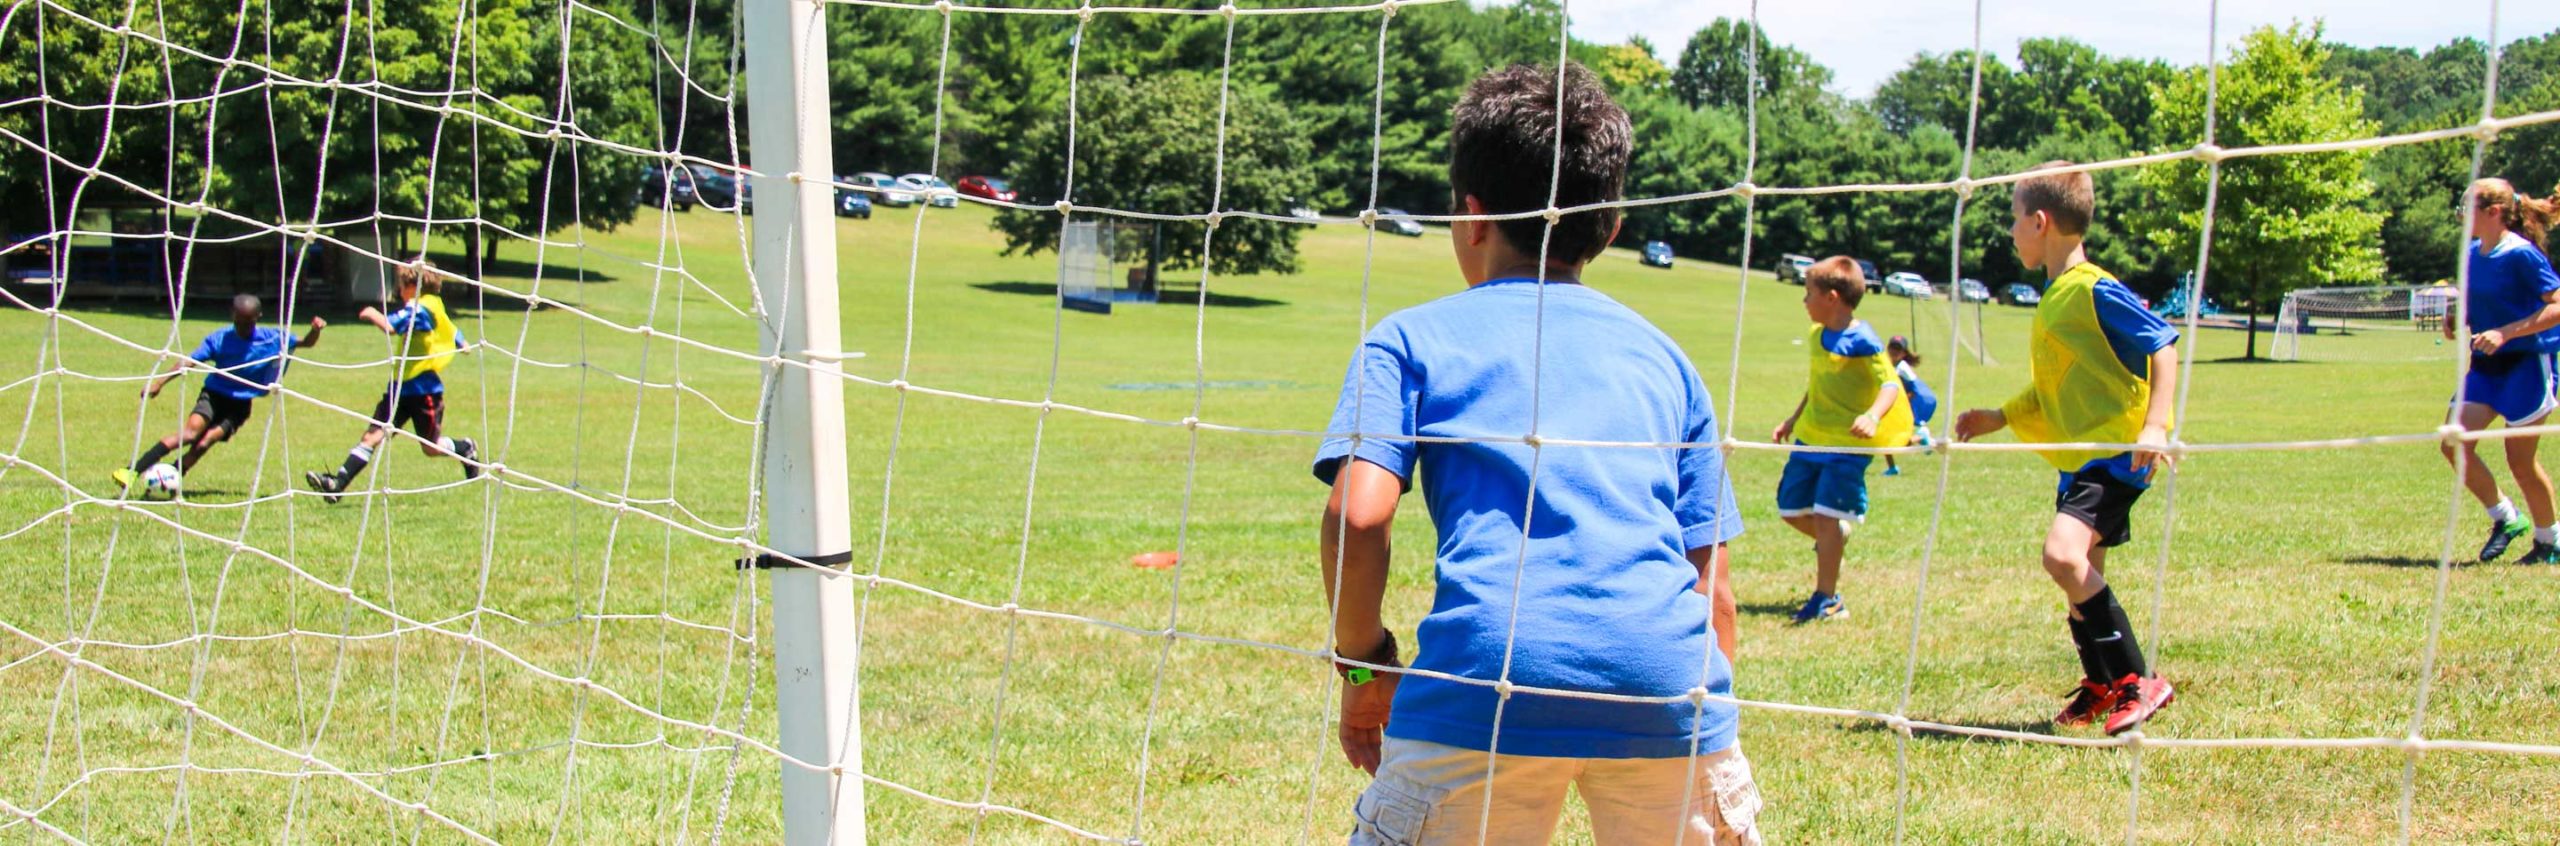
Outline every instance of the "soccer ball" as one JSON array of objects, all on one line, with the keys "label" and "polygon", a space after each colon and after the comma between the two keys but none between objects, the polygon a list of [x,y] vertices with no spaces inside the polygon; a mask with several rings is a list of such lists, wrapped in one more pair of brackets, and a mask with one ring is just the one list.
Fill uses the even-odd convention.
[{"label": "soccer ball", "polygon": [[146,493],[163,498],[174,498],[180,493],[181,475],[178,469],[169,464],[161,463],[149,467],[141,477]]}]

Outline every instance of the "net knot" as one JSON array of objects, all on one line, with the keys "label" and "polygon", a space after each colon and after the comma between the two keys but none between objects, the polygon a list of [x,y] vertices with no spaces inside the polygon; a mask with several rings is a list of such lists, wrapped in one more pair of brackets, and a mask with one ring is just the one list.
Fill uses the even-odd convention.
[{"label": "net knot", "polygon": [[1956,179],[1952,184],[1953,189],[1959,199],[1970,200],[1977,188],[1976,182],[1967,175]]},{"label": "net knot", "polygon": [[895,379],[886,384],[891,390],[903,392],[907,390],[910,386],[906,380],[902,379]]},{"label": "net knot", "polygon": [[1500,679],[1494,683],[1493,688],[1499,698],[1506,700],[1511,697],[1515,689],[1514,683],[1507,679]]},{"label": "net knot", "polygon": [[1401,3],[1397,0],[1384,0],[1379,7],[1382,12],[1388,17],[1394,17],[1399,10]]},{"label": "net knot", "polygon": [[2472,134],[2481,142],[2495,141],[2499,133],[2500,122],[2493,118],[2485,118],[2473,129]]},{"label": "net knot", "polygon": [[2220,162],[2224,158],[2225,152],[2223,148],[2210,142],[2200,143],[2193,149],[2196,156],[2208,164]]},{"label": "net knot", "polygon": [[2450,422],[2438,427],[2437,432],[2441,440],[2449,447],[2458,445],[2462,439],[2464,431],[2460,424]]},{"label": "net knot", "polygon": [[1090,2],[1080,7],[1078,14],[1080,25],[1089,24],[1097,12]]},{"label": "net knot", "polygon": [[1208,213],[1204,219],[1206,226],[1213,230],[1219,227],[1223,220],[1226,213],[1222,211],[1213,211]]},{"label": "net knot", "polygon": [[1221,5],[1218,11],[1221,16],[1230,21],[1236,17],[1238,10],[1236,6],[1231,3]]},{"label": "net knot", "polygon": [[1364,227],[1374,227],[1378,219],[1378,215],[1375,208],[1368,208],[1360,211],[1357,218]]},{"label": "net knot", "polygon": [[1735,195],[1748,199],[1756,195],[1758,188],[1753,182],[1746,180],[1735,183],[1732,189]]},{"label": "net knot", "polygon": [[1542,215],[1547,224],[1552,226],[1558,223],[1563,213],[1561,209],[1551,206],[1543,211]]},{"label": "net knot", "polygon": [[953,4],[948,0],[938,0],[933,6],[937,11],[947,16],[953,11]]},{"label": "net knot", "polygon": [[1186,416],[1179,421],[1182,428],[1196,430],[1202,421],[1196,416]]},{"label": "net knot", "polygon": [[1689,701],[1695,706],[1703,706],[1710,694],[1708,690],[1701,685],[1688,690],[1686,695]]},{"label": "net knot", "polygon": [[1058,214],[1065,215],[1071,213],[1073,209],[1072,201],[1065,199],[1060,199],[1052,205]]}]

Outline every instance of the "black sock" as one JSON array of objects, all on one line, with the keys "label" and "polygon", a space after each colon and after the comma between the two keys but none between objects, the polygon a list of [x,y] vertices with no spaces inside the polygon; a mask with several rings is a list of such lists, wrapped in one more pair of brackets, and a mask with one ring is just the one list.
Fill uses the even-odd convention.
[{"label": "black sock", "polygon": [[2091,628],[2086,621],[2066,616],[2066,621],[2086,679],[2092,682],[2103,684],[2112,681],[2114,677],[2109,675],[2103,660],[2103,654],[2095,643]]},{"label": "black sock", "polygon": [[342,481],[352,479],[363,471],[369,462],[371,455],[371,450],[360,446],[351,451],[341,468],[337,471],[337,475]]},{"label": "black sock", "polygon": [[147,448],[132,466],[132,470],[137,473],[141,473],[151,466],[160,462],[173,448],[154,441],[151,446]]},{"label": "black sock", "polygon": [[2129,674],[2149,678],[2148,668],[2124,610],[2117,602],[2110,588],[2102,588],[2098,593],[2075,607],[2090,629],[2091,644],[2102,654],[2101,664],[2116,678]]}]

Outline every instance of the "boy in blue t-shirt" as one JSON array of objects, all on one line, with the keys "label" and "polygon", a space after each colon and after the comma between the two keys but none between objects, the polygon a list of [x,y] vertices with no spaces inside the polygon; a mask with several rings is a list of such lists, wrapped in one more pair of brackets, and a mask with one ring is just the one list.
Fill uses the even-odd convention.
[{"label": "boy in blue t-shirt", "polygon": [[[1807,387],[1798,407],[1772,432],[1773,443],[1834,447],[1873,448],[1906,446],[1913,428],[1912,413],[1880,339],[1869,324],[1854,317],[1865,292],[1864,276],[1853,259],[1836,255],[1806,268],[1803,304],[1812,323],[1802,341],[1809,356]],[[1816,587],[1791,620],[1798,625],[1847,616],[1837,585],[1847,538],[1854,525],[1863,522],[1869,506],[1865,476],[1874,458],[1871,454],[1799,451],[1789,453],[1776,493],[1779,517],[1815,542]]]},{"label": "boy in blue t-shirt", "polygon": [[[228,439],[250,420],[254,400],[267,394],[283,375],[285,359],[294,349],[315,347],[327,322],[312,316],[306,334],[298,339],[278,328],[259,326],[263,304],[258,296],[243,293],[232,298],[232,326],[210,332],[188,358],[195,364],[210,365],[215,371],[206,376],[196,404],[179,429],[145,450],[129,467],[115,469],[110,475],[117,490],[130,492],[142,473],[182,445],[189,447],[176,466],[182,474],[190,469],[216,444]],[[144,399],[156,398],[170,382],[193,367],[184,364],[151,380],[142,393]]]},{"label": "boy in blue t-shirt", "polygon": [[[1717,550],[1741,531],[1706,388],[1681,348],[1630,309],[1578,282],[1582,268],[1614,239],[1619,213],[1610,208],[1543,219],[1454,221],[1450,232],[1465,290],[1385,317],[1355,352],[1313,473],[1333,487],[1322,525],[1322,564],[1342,687],[1340,741],[1347,761],[1375,775],[1355,804],[1351,844],[1476,843],[1488,831],[1500,842],[1544,842],[1556,826],[1568,788],[1581,792],[1599,842],[1756,844],[1757,789],[1735,739],[1736,707],[1701,695],[1730,696],[1732,600]],[[1587,68],[1552,69],[1517,64],[1476,78],[1453,110],[1450,175],[1458,214],[1489,215],[1547,209],[1558,142],[1566,146],[1552,201],[1558,209],[1618,199],[1633,142],[1629,120]],[[1402,493],[1418,484],[1438,534],[1434,606],[1417,630],[1416,675],[1404,675],[1396,640],[1381,621],[1392,521]],[[1557,695],[1557,690],[1670,700],[1632,703]],[[1669,445],[1660,447],[1540,445],[1539,439]]]}]

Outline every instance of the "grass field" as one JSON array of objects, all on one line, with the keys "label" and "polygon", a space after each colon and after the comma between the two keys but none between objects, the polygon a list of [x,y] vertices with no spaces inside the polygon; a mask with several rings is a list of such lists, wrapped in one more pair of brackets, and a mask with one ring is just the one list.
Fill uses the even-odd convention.
[{"label": "grass field", "polygon": [[[362,423],[329,405],[368,409],[390,347],[345,314],[285,382],[307,398],[261,402],[256,421],[190,475],[189,507],[80,505],[47,474],[89,490],[193,403],[192,384],[139,408],[132,397],[154,357],[34,312],[0,311],[0,447],[19,460],[0,475],[0,619],[295,752],[260,749],[104,673],[67,668],[24,637],[0,636],[0,797],[87,841],[460,841],[456,833],[334,777],[296,777],[307,754],[506,843],[779,839],[778,763],[523,667],[593,680],[651,711],[771,738],[769,659],[762,646],[763,582],[733,570],[737,548],[669,528],[732,538],[749,522],[757,366],[548,310],[458,311],[483,349],[449,371],[449,430],[479,438],[515,484],[459,484],[456,468],[396,443],[362,482],[410,492],[323,502],[280,494],[341,457]],[[1283,652],[981,613],[910,590],[868,594],[862,694],[865,770],[944,798],[1001,803],[1149,843],[1338,842],[1360,779],[1334,751],[1326,669]],[[962,598],[1313,649],[1323,642],[1309,438],[1202,432],[1189,475],[1190,431],[918,395],[848,388],[856,566]],[[2173,528],[2155,491],[2111,575],[2181,701],[2149,727],[2159,737],[2374,737],[2409,731],[2447,519],[2448,474],[2431,444],[2353,450],[2200,454],[2182,466]],[[1211,304],[1126,307],[1110,317],[1053,313],[1054,257],[1007,257],[975,207],[926,213],[916,256],[912,212],[838,224],[849,371],[947,390],[1038,401],[1052,382],[1057,401],[1164,420],[1191,416],[1195,319],[1209,386],[1198,417],[1259,428],[1320,429],[1363,320],[1456,290],[1444,236],[1379,239],[1364,279],[1365,234],[1345,226],[1312,231],[1300,275],[1213,280]],[[1772,513],[1779,453],[1740,451],[1732,465],[1750,532],[1735,547],[1742,620],[1737,693],[1752,699],[1892,711],[1919,613],[1912,716],[2040,732],[2076,673],[2054,592],[2034,562],[2053,477],[2028,454],[1958,455],[1917,608],[1940,457],[1873,479],[1874,515],[1848,552],[1849,619],[1797,630],[1783,620],[1810,585],[1811,553]],[[2357,844],[2395,837],[2405,754],[2385,750],[2096,750],[1922,736],[1908,742],[1908,835],[1918,843],[2120,843],[2138,762],[2141,841]],[[2273,441],[2423,431],[2438,423],[2452,368],[2427,335],[2381,332],[2304,347],[2307,359],[2352,344],[2357,355],[2286,364],[2238,363],[2239,332],[2205,331],[2187,423],[2190,442]],[[2501,564],[2451,571],[2426,736],[2560,744],[2560,571]],[[670,225],[695,286],[632,263],[658,254],[659,217],[599,235],[586,252],[511,246],[492,282],[736,351],[756,347],[743,270],[735,221],[696,210]],[[1645,269],[1621,254],[1595,264],[1587,281],[1645,313],[1688,350],[1745,438],[1764,437],[1802,388],[1799,291],[1754,273],[1741,316],[1739,389],[1728,391],[1740,274],[1725,266]],[[1887,843],[1895,834],[1897,734],[1865,722],[1747,710],[1741,731],[1760,773],[1772,843]],[[2550,758],[2440,753],[2415,758],[2415,839],[2431,843],[2548,843],[2560,826],[2560,764]],[[1877,297],[1865,317],[1919,341],[1947,411],[1996,402],[2024,383],[2024,310],[1987,309],[1988,357],[1945,383],[1946,306]],[[880,843],[1060,842],[1057,830],[1003,814],[983,817],[874,787],[868,822]],[[1406,632],[1430,602],[1430,526],[1415,497],[1401,517],[1389,620]],[[67,314],[133,344],[186,350],[221,317],[100,307]],[[1130,555],[1177,546],[1187,553],[1178,572],[1135,569]],[[2482,519],[2465,503],[2454,548],[2467,558]],[[32,826],[10,821],[0,841],[44,842]],[[60,366],[82,378],[24,378]]]}]

